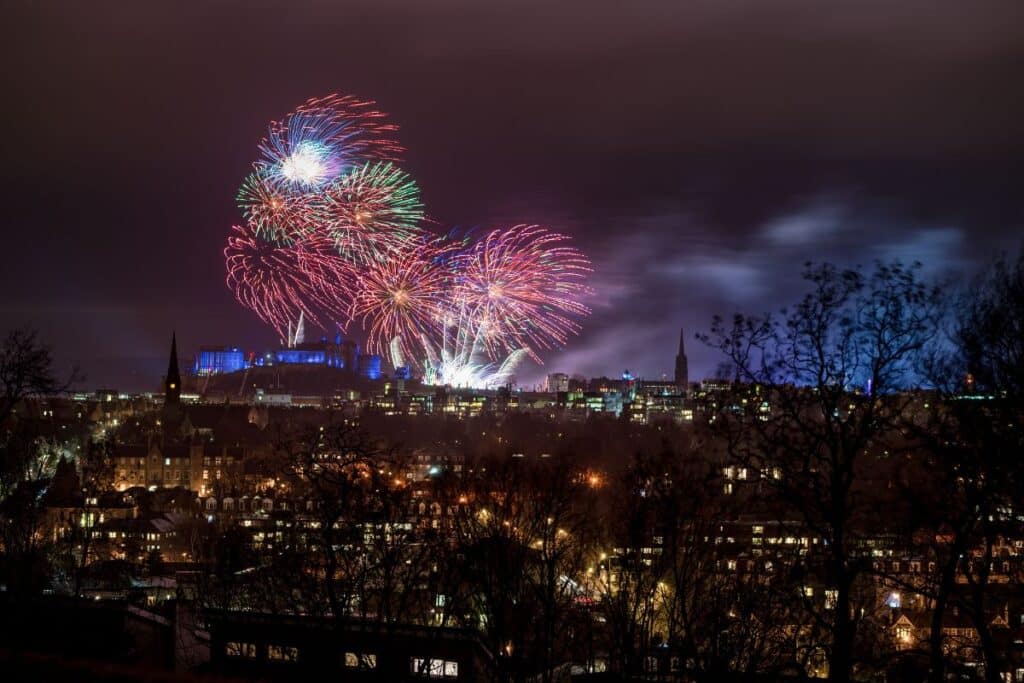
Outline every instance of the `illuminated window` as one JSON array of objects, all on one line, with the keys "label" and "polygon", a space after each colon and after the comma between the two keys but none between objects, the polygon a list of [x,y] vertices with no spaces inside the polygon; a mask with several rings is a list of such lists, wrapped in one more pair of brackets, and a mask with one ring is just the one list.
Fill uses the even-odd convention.
[{"label": "illuminated window", "polygon": [[837,602],[838,596],[838,592],[833,589],[829,589],[824,591],[824,598],[825,596],[824,605],[825,609],[835,609]]},{"label": "illuminated window", "polygon": [[290,646],[270,645],[268,648],[268,659],[274,661],[282,661],[293,662],[298,660],[298,648]]},{"label": "illuminated window", "polygon": [[367,653],[344,652],[344,666],[349,669],[368,670],[376,669],[377,665],[376,654]]},{"label": "illuminated window", "polygon": [[411,658],[411,672],[420,676],[425,674],[431,678],[458,678],[458,661],[435,659]]},{"label": "illuminated window", "polygon": [[237,642],[233,641],[226,643],[225,654],[230,657],[238,657],[255,658],[256,654],[256,647],[254,643]]}]

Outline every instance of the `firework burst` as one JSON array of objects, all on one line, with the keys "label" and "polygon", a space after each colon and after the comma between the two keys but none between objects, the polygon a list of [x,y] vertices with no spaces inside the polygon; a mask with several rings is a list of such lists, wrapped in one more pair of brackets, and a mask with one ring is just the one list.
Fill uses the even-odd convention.
[{"label": "firework burst", "polygon": [[257,169],[296,190],[305,191],[317,190],[364,162],[376,160],[396,160],[402,149],[391,137],[398,127],[387,122],[385,114],[374,109],[374,102],[334,94],[326,97],[311,99],[284,119],[270,123],[267,137],[259,144],[262,158],[257,164]]},{"label": "firework burst", "polygon": [[353,308],[353,317],[362,319],[367,333],[367,349],[373,353],[386,353],[394,342],[399,353],[392,354],[392,363],[397,365],[405,361],[415,364],[421,356],[418,346],[423,338],[435,338],[439,333],[450,283],[450,272],[446,266],[444,255],[450,248],[436,239],[408,245],[385,260],[371,264],[360,271]]},{"label": "firework burst", "polygon": [[311,230],[313,218],[312,212],[315,194],[291,191],[280,182],[263,172],[253,172],[246,178],[238,192],[237,201],[241,212],[256,235],[264,240],[278,245],[291,244]]},{"label": "firework burst", "polygon": [[251,309],[283,338],[291,327],[297,326],[300,314],[318,325],[329,322],[345,328],[351,318],[349,300],[353,279],[352,272],[345,261],[337,256],[328,240],[309,237],[294,245],[283,247],[262,240],[251,228],[235,226],[224,251],[227,269],[226,283],[241,304]]},{"label": "firework burst", "polygon": [[233,228],[225,251],[228,285],[238,299],[283,337],[303,319],[317,325],[346,327],[353,318],[361,319],[368,352],[389,355],[393,365],[424,366],[431,381],[466,386],[492,386],[506,382],[525,355],[541,363],[538,351],[560,346],[581,329],[578,320],[590,313],[580,299],[590,291],[584,283],[591,267],[584,254],[563,242],[569,238],[532,224],[491,231],[480,239],[471,231],[453,231],[444,239],[428,233],[418,185],[394,163],[402,149],[392,137],[397,129],[372,102],[340,95],[311,99],[283,119],[272,123],[259,146],[260,156],[236,197],[246,225]]},{"label": "firework burst", "polygon": [[478,324],[483,346],[492,359],[515,349],[523,349],[539,363],[538,349],[550,349],[564,344],[570,335],[578,333],[580,326],[576,319],[588,315],[590,311],[579,299],[590,292],[584,281],[591,270],[589,260],[575,248],[563,245],[567,237],[535,225],[517,225],[503,230],[494,230],[464,252],[456,260],[458,274],[453,291],[454,301],[469,308],[471,318]]},{"label": "firework burst", "polygon": [[338,251],[356,263],[365,264],[382,260],[424,234],[419,225],[424,215],[418,187],[409,175],[389,162],[375,162],[361,165],[341,178],[322,193],[317,203],[316,219],[334,238]]}]

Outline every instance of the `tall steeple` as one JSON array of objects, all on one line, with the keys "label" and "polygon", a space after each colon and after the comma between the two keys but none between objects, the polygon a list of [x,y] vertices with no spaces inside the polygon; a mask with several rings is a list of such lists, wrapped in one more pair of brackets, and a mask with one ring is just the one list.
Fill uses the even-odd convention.
[{"label": "tall steeple", "polygon": [[181,378],[178,363],[176,344],[176,334],[172,332],[172,340],[169,363],[164,383],[165,395],[165,405],[175,405],[180,403],[181,383]]},{"label": "tall steeple", "polygon": [[675,360],[675,383],[679,390],[684,393],[688,391],[689,387],[688,366],[688,360],[685,351],[685,336],[684,331],[681,327],[680,333],[678,353]]}]

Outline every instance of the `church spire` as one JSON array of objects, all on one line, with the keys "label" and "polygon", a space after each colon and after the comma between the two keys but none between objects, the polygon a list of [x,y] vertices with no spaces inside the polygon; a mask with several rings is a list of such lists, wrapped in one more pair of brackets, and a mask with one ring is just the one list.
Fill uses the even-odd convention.
[{"label": "church spire", "polygon": [[680,392],[685,393],[689,390],[688,361],[685,351],[685,334],[681,327],[680,333],[678,353],[675,360],[675,383]]},{"label": "church spire", "polygon": [[168,369],[165,379],[165,405],[177,404],[180,402],[181,384],[181,378],[178,363],[176,344],[176,333],[172,333],[172,339]]}]

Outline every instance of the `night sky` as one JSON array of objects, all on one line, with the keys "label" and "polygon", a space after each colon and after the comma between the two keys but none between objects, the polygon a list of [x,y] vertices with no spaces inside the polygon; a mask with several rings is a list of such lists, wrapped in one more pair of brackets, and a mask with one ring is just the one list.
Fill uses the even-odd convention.
[{"label": "night sky", "polygon": [[[869,264],[878,259],[922,260],[929,272],[961,279],[1002,251],[1016,251],[1024,234],[1024,96],[1024,1],[777,0],[522,2],[379,0],[372,2],[106,2],[5,2],[2,54],[3,264],[0,268],[0,329],[31,324],[53,345],[61,364],[80,363],[91,386],[156,389],[174,328],[185,363],[198,344],[217,343],[267,349],[276,336],[225,289],[222,250],[230,225],[242,221],[233,199],[268,123],[310,97],[337,91],[374,99],[400,125],[406,168],[420,183],[429,214],[444,226],[485,226],[537,221],[570,234],[595,263],[593,314],[566,349],[519,373],[526,384],[553,370],[594,376],[630,370],[650,378],[671,372],[680,325],[690,333],[706,327],[712,314],[773,309],[792,299],[805,259]],[[711,373],[717,360],[694,340],[689,344],[692,379]]]}]

